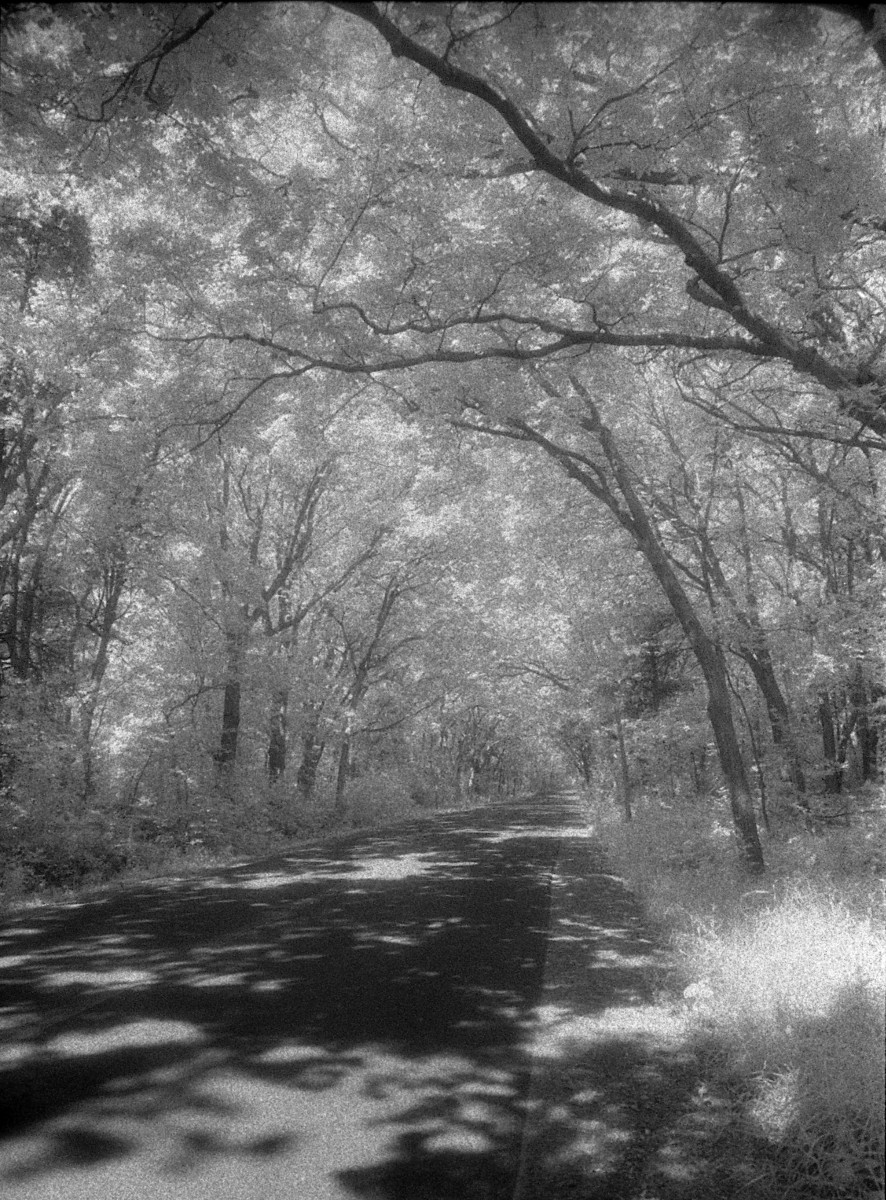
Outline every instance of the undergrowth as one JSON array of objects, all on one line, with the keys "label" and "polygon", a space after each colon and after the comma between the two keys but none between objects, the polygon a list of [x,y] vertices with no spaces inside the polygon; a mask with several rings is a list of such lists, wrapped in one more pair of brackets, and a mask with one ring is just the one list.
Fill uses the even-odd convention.
[{"label": "undergrowth", "polygon": [[186,876],[231,865],[238,861],[275,855],[310,840],[346,833],[354,829],[401,823],[433,813],[485,803],[490,797],[472,794],[461,797],[442,788],[420,793],[413,778],[404,772],[374,771],[351,783],[346,812],[335,813],[331,796],[318,792],[310,803],[302,803],[295,815],[288,813],[285,819],[256,807],[252,812],[234,813],[227,821],[219,819],[192,829],[194,836],[134,838],[110,822],[86,824],[64,817],[38,824],[0,806],[0,852],[0,913],[23,905],[54,903],[165,876]]},{"label": "undergrowth", "polygon": [[814,833],[786,823],[765,839],[768,874],[751,878],[739,867],[731,832],[714,809],[698,806],[664,808],[655,800],[640,801],[631,825],[623,823],[611,799],[602,795],[588,805],[614,865],[670,933],[685,985],[682,1001],[696,1045],[737,1088],[744,1122],[774,1148],[771,1165],[761,1163],[755,1193],[759,1200],[871,1200],[883,1196],[884,1118],[884,1002],[886,998],[886,934],[883,927],[883,849],[886,844],[886,815],[882,801],[850,828]]}]

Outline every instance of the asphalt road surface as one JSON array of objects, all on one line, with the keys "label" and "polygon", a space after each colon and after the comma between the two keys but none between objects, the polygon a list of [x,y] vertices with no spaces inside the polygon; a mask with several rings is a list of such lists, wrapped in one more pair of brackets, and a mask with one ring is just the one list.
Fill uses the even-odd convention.
[{"label": "asphalt road surface", "polygon": [[574,804],[562,797],[448,814],[394,828],[330,839],[270,859],[16,913],[0,931],[0,1198],[12,1200],[636,1200],[716,1200],[747,1195],[757,1149],[727,1155],[729,1112],[710,1092],[650,982],[657,949],[635,900],[607,869]]},{"label": "asphalt road surface", "polygon": [[424,822],[309,845],[282,856],[185,879],[148,883],[80,902],[21,911],[0,932],[0,1121],[0,1195],[12,1200],[236,1199],[511,1200],[518,1168],[529,1066],[527,1038],[543,979],[552,872],[570,805],[554,800],[449,814]]}]

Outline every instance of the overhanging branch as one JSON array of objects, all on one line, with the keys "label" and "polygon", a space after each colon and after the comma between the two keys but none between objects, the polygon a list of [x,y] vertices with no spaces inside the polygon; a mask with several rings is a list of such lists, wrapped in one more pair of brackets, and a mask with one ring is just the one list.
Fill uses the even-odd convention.
[{"label": "overhanging branch", "polygon": [[[626,213],[658,229],[682,256],[692,275],[707,291],[693,283],[690,295],[697,300],[704,296],[704,306],[721,308],[734,322],[750,333],[753,340],[744,352],[757,353],[756,347],[764,346],[766,356],[782,359],[798,372],[812,378],[835,394],[841,411],[878,434],[886,434],[886,387],[880,380],[869,380],[861,369],[844,368],[827,359],[815,349],[802,344],[752,308],[733,277],[704,248],[687,223],[660,200],[648,194],[641,185],[636,191],[609,186],[593,178],[576,157],[559,154],[528,113],[489,81],[453,63],[449,57],[439,55],[405,33],[375,3],[354,3],[349,0],[329,0],[330,5],[369,23],[388,44],[394,56],[406,58],[430,73],[445,87],[473,96],[497,113],[529,153],[538,168],[599,205]],[[874,396],[866,391],[873,383]]]}]

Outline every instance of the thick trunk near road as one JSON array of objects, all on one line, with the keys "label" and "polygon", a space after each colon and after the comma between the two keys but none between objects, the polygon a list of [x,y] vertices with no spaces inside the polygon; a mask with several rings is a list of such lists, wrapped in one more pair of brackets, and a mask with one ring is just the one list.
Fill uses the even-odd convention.
[{"label": "thick trunk near road", "polygon": [[709,634],[685,591],[634,484],[631,471],[621,455],[612,432],[603,424],[588,389],[571,372],[569,380],[583,401],[588,415],[580,419],[580,425],[596,437],[612,472],[611,480],[594,464],[590,470],[584,468],[573,452],[558,445],[520,419],[511,420],[510,425],[519,430],[520,435],[542,447],[557,462],[569,477],[580,483],[595,499],[604,504],[628,533],[652,570],[686,636],[704,678],[708,697],[707,709],[729,798],[731,813],[745,863],[753,871],[766,870],[756,820],[754,799],[744,762],[731,706],[728,677],[721,647]]},{"label": "thick trunk near road", "polygon": [[302,758],[297,775],[297,785],[296,790],[299,803],[308,803],[312,798],[316,782],[317,771],[324,751],[324,743],[320,742],[314,737],[306,737],[303,742],[303,749]]},{"label": "thick trunk near road", "polygon": [[870,720],[870,710],[874,689],[870,688],[865,678],[863,663],[858,660],[850,696],[853,709],[853,727],[859,751],[862,781],[867,781],[875,778],[877,767],[877,730]]},{"label": "thick trunk near road", "polygon": [[216,753],[217,783],[222,792],[231,795],[237,759],[241,714],[243,650],[243,636],[236,631],[226,635],[226,675],[223,692],[223,709],[219,743]]},{"label": "thick trunk near road", "polygon": [[826,794],[835,795],[840,793],[842,782],[842,773],[838,755],[837,739],[833,711],[830,696],[827,691],[822,691],[819,696],[818,714],[822,737],[823,754],[826,766],[824,777],[824,790]]},{"label": "thick trunk near road", "polygon": [[40,570],[41,564],[39,560],[33,571],[29,587],[21,598],[18,616],[17,629],[13,643],[16,653],[16,660],[13,665],[17,675],[23,679],[29,673],[31,662],[31,647],[34,636],[36,598],[40,583]]},{"label": "thick trunk near road", "polygon": [[281,779],[286,770],[288,745],[288,701],[289,697],[287,689],[279,689],[274,696],[269,733],[267,767],[269,784],[274,784]]},{"label": "thick trunk near road", "polygon": [[620,711],[616,706],[615,719],[620,770],[622,801],[625,819],[629,824],[632,820],[632,788],[626,750],[623,725]]},{"label": "thick trunk near road", "polygon": [[753,798],[734,722],[725,667],[720,648],[713,643],[696,652],[706,680],[708,693],[707,709],[728,791],[732,816],[748,866],[755,870],[762,870],[765,866],[758,832]]},{"label": "thick trunk near road", "polygon": [[7,599],[6,625],[10,656],[10,667],[17,678],[27,678],[33,668],[32,646],[35,639],[35,627],[37,623],[37,602],[40,591],[43,567],[43,553],[36,555],[27,577],[23,579],[21,558],[24,548],[23,542],[12,554],[7,579],[3,580],[2,586]]},{"label": "thick trunk near road", "polygon": [[319,738],[320,707],[308,706],[307,711],[307,726],[302,738],[302,756],[296,779],[296,802],[298,806],[305,805],[311,801],[316,783],[317,772],[324,750],[325,743]]},{"label": "thick trunk near road", "polygon": [[340,745],[334,805],[334,812],[337,817],[343,816],[347,810],[347,783],[350,765],[351,745],[351,736],[346,732]]},{"label": "thick trunk near road", "polygon": [[596,429],[600,442],[628,508],[629,520],[620,517],[652,569],[686,635],[704,677],[708,698],[707,709],[729,798],[732,817],[746,865],[753,871],[763,871],[765,866],[756,820],[754,800],[733,716],[726,669],[722,649],[707,632],[683,587],[633,484],[630,473],[620,454],[610,431],[598,422]]},{"label": "thick trunk near road", "polygon": [[222,722],[217,759],[219,766],[222,770],[232,769],[236,762],[241,714],[241,684],[239,679],[229,678],[224,685]]}]

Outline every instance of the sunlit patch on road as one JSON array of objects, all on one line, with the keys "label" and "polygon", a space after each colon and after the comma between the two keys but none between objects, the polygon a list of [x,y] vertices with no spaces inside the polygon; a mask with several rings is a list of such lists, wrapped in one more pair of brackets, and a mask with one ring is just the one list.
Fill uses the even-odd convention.
[{"label": "sunlit patch on road", "polygon": [[[267,1049],[239,1063],[219,1061],[218,1053],[200,1054],[142,1079],[126,1078],[80,1108],[75,1116],[53,1120],[0,1156],[0,1169],[14,1197],[64,1195],[67,1200],[106,1195],[159,1199],[192,1194],[222,1198],[288,1197],[296,1179],[311,1199],[352,1196],[337,1180],[348,1173],[384,1173],[400,1160],[402,1138],[420,1141],[425,1156],[488,1156],[515,1134],[517,1082],[509,1071],[480,1068],[471,1057],[456,1055],[399,1056],[369,1044],[343,1055],[306,1043],[293,1042]],[[110,1030],[100,1043],[58,1039],[53,1049],[59,1052],[140,1045],[152,1036],[160,1042],[187,1035],[168,1024]],[[199,1179],[196,1193],[186,1190]]]},{"label": "sunlit patch on road", "polygon": [[667,1049],[683,1044],[686,1037],[685,1023],[672,1011],[657,1004],[632,1003],[604,1007],[590,1015],[575,1012],[574,1008],[549,1004],[537,1008],[538,1025],[529,1052],[534,1056],[548,1058],[574,1058],[582,1046],[609,1042],[613,1039],[628,1039],[649,1049]]},{"label": "sunlit patch on road", "polygon": [[419,946],[422,940],[420,936],[404,934],[379,934],[368,932],[363,932],[357,935],[356,941],[376,945],[413,946]]},{"label": "sunlit patch on road", "polygon": [[141,1020],[94,1032],[81,1031],[62,1034],[50,1040],[45,1048],[48,1053],[66,1056],[84,1056],[127,1049],[173,1044],[184,1045],[200,1044],[204,1039],[197,1027],[185,1022],[164,1020]]},{"label": "sunlit patch on road", "polygon": [[80,971],[72,970],[46,973],[43,977],[42,985],[48,989],[71,987],[84,984],[97,986],[107,990],[116,990],[135,987],[157,981],[156,972],[122,967],[117,969],[110,969],[99,971]]}]

